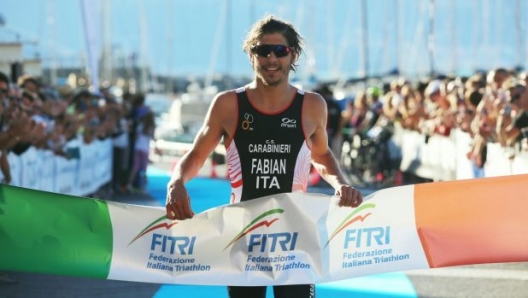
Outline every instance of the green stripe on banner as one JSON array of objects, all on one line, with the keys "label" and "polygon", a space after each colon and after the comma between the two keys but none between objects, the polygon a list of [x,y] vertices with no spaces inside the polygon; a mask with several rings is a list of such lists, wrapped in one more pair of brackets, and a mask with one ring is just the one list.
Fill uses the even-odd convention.
[{"label": "green stripe on banner", "polygon": [[107,278],[112,257],[112,227],[107,206],[104,201],[77,197],[10,186],[0,185],[0,269],[62,275],[68,275],[99,278]]}]

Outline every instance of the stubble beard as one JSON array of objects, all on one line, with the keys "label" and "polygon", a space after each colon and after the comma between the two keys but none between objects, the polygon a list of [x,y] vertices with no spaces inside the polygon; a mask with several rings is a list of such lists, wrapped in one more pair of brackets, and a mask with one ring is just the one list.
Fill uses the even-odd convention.
[{"label": "stubble beard", "polygon": [[283,67],[281,67],[277,73],[278,74],[282,74],[281,76],[273,79],[267,79],[263,73],[263,66],[257,65],[255,69],[256,75],[258,80],[259,79],[265,86],[270,87],[272,87],[277,86],[284,82],[283,81],[288,79],[288,74],[289,70],[285,71]]}]

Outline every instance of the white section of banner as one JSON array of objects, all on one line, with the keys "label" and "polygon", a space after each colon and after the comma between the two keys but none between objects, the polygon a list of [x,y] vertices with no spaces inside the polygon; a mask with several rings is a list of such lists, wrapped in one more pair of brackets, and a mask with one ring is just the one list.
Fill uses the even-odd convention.
[{"label": "white section of banner", "polygon": [[275,195],[237,204],[214,208],[197,215],[193,219],[182,221],[172,221],[165,218],[165,208],[137,206],[109,202],[108,206],[114,231],[113,258],[108,279],[148,282],[214,285],[265,285],[319,283],[378,273],[429,268],[423,249],[416,230],[413,201],[413,186],[401,186],[388,192],[380,191],[367,198],[359,208],[342,208],[337,206],[337,198],[320,194],[291,193]]},{"label": "white section of banner", "polygon": [[[367,197],[364,204],[359,207],[365,209],[357,214],[356,218],[364,220],[351,223],[347,228],[340,232],[330,243],[334,243],[329,252],[331,266],[329,272],[333,280],[344,279],[359,276],[389,272],[409,270],[411,268],[429,268],[416,228],[414,208],[414,186],[404,186],[380,190]],[[341,219],[351,213],[350,208],[341,208],[335,204],[331,204],[327,220],[328,231],[332,234],[340,224]]]}]

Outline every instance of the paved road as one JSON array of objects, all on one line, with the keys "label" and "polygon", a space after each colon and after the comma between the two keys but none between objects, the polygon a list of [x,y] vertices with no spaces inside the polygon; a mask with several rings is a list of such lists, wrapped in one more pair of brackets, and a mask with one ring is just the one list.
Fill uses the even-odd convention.
[{"label": "paved road", "polygon": [[[379,284],[380,292],[353,292],[341,295],[337,293],[331,297],[386,297],[455,298],[461,297],[498,298],[528,298],[528,263],[512,263],[510,264],[492,264],[465,266],[412,271],[404,272],[411,282],[416,294],[408,296],[403,296],[397,293],[390,294],[391,283],[387,281]],[[118,298],[122,297],[132,298],[170,297],[161,294],[166,289],[163,285],[155,284],[91,279],[72,277],[66,277],[27,273],[7,272],[8,277],[15,282],[4,282],[0,274],[0,298],[38,297],[63,298],[77,297]],[[147,195],[135,195],[131,196],[116,196],[113,200],[132,204],[147,205],[159,205],[160,203]],[[211,288],[203,287],[204,293],[195,292],[194,297],[210,297]],[[331,189],[324,187],[311,189],[318,192],[330,193]],[[223,289],[216,289],[215,297],[225,295]],[[365,195],[373,191],[372,189],[362,189]],[[165,161],[161,167],[170,168]],[[217,174],[222,175],[222,169],[217,169]],[[208,168],[203,174],[210,173]]]}]

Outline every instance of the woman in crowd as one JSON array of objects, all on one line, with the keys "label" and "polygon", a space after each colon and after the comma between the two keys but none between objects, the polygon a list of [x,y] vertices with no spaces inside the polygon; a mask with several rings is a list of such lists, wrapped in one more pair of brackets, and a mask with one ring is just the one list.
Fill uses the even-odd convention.
[{"label": "woman in crowd", "polygon": [[139,173],[139,189],[141,193],[143,191],[146,184],[146,172],[149,160],[150,142],[154,139],[155,123],[155,117],[153,112],[149,110],[145,110],[145,115],[139,118],[139,122],[136,129],[133,157],[133,166],[128,181],[127,190],[131,192],[133,183]]}]

